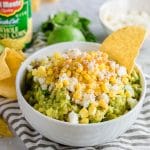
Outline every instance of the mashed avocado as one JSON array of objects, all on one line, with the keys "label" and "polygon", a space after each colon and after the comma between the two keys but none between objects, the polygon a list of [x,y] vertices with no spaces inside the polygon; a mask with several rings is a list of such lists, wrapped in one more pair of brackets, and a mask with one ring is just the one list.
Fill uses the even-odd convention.
[{"label": "mashed avocado", "polygon": [[[99,54],[99,52],[90,52],[84,53],[85,56],[79,57],[83,54],[76,50],[77,51],[69,52],[63,56],[59,54],[55,54],[52,57],[32,62],[27,68],[26,81],[25,83],[26,87],[24,95],[29,104],[35,108],[38,111],[49,117],[60,120],[76,124],[79,123],[83,124],[94,123],[110,120],[121,116],[129,111],[137,104],[140,97],[141,93],[140,77],[135,68],[130,75],[128,75],[125,68],[116,64],[116,68],[114,68],[114,63],[110,65],[108,64],[113,62],[106,59],[108,59],[105,54]],[[99,64],[99,60],[102,61],[104,55],[105,64]],[[98,63],[92,60],[88,60],[91,56],[93,59],[98,61]],[[95,71],[96,68],[100,69]],[[88,72],[85,71],[88,69]]]}]

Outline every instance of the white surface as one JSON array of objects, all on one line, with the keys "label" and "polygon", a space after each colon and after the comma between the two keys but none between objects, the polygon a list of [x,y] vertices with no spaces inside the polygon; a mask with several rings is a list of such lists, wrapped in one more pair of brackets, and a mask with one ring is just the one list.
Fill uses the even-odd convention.
[{"label": "white surface", "polygon": [[[22,111],[27,121],[40,133],[49,139],[62,144],[73,146],[93,146],[95,145],[104,144],[105,142],[109,142],[115,139],[125,132],[130,126],[134,123],[138,116],[144,101],[146,87],[144,78],[141,70],[138,67],[137,70],[138,70],[140,75],[142,88],[142,92],[141,97],[137,105],[130,111],[124,115],[116,119],[104,122],[93,124],[82,125],[80,124],[71,124],[67,122],[64,122],[50,118],[40,113],[30,106],[24,98],[21,91],[23,83],[24,83],[24,75],[26,71],[27,66],[34,60],[42,58],[46,56],[52,56],[55,52],[59,51],[61,53],[69,49],[77,48],[83,51],[92,50],[99,50],[100,45],[95,43],[81,42],[68,42],[66,43],[62,43],[53,45],[42,49],[42,50],[35,53],[24,61],[18,72],[17,78],[16,81],[16,85],[18,101]],[[40,121],[40,126],[36,123]],[[113,133],[112,131],[113,128]]]},{"label": "white surface", "polygon": [[[102,41],[106,35],[106,31],[105,33],[101,25],[98,17],[98,13],[99,5],[106,1],[104,0],[60,0],[60,2],[52,4],[47,5],[43,5],[40,11],[33,15],[34,29],[35,31],[41,23],[42,21],[46,20],[48,15],[57,11],[61,10],[65,10],[69,11],[74,10],[79,10],[80,14],[89,18],[93,21],[92,22],[91,28],[94,33],[97,37],[98,42],[99,41]],[[0,150],[26,150],[24,145],[19,139],[14,137],[15,138],[9,139],[0,139]],[[138,62],[140,62],[144,68],[144,69],[146,73],[150,73],[150,68],[149,70],[150,63],[150,59],[149,61],[150,55],[150,43],[148,42],[147,42],[140,54],[140,57],[138,58]],[[137,0],[137,2],[140,2],[142,0]],[[146,6],[149,7],[149,5]],[[90,6],[90,11],[89,9]]]}]

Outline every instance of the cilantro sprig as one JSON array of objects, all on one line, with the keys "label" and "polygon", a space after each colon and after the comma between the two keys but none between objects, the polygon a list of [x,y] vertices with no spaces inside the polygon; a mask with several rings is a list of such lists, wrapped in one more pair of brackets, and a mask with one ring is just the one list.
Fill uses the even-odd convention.
[{"label": "cilantro sprig", "polygon": [[96,39],[93,33],[90,31],[89,26],[91,22],[90,21],[90,20],[84,17],[81,17],[77,11],[73,11],[72,13],[62,12],[58,12],[57,14],[50,16],[49,16],[48,20],[43,23],[42,26],[42,33],[43,31],[48,39],[49,34],[55,29],[55,28],[64,26],[68,25],[66,26],[71,26],[76,28],[80,30],[83,34],[86,40],[86,41],[95,42],[96,40]]}]

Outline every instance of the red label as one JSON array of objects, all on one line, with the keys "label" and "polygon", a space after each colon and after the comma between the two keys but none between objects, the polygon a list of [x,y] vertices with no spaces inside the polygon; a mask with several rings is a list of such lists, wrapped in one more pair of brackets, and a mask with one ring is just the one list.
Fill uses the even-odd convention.
[{"label": "red label", "polygon": [[22,9],[23,4],[23,0],[0,0],[0,15],[6,16],[10,16],[14,15],[14,14]]}]

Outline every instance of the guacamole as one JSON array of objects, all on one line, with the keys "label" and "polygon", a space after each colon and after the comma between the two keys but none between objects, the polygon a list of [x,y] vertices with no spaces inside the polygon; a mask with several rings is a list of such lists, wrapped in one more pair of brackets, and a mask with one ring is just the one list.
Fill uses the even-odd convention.
[{"label": "guacamole", "polygon": [[118,117],[128,112],[137,104],[140,97],[141,93],[140,77],[135,68],[130,75],[127,72],[125,67],[118,64],[114,61],[109,58],[107,54],[99,51],[94,51],[82,52],[78,49],[72,49],[62,54],[56,53],[51,57],[47,57],[42,59],[33,61],[27,68],[26,78],[25,82],[26,88],[24,94],[25,98],[31,106],[32,106],[38,111],[51,118],[67,122],[74,124],[85,124],[101,122],[113,119]]}]

